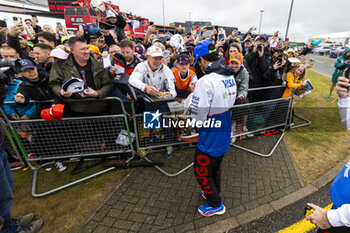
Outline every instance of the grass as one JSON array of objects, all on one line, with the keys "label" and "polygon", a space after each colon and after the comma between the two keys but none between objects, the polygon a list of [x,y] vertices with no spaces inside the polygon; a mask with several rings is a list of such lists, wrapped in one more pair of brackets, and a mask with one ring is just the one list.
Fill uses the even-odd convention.
[{"label": "grass", "polygon": [[[47,196],[39,198],[33,198],[31,195],[31,188],[33,173],[30,169],[24,171],[20,170],[12,172],[15,180],[14,202],[12,208],[12,216],[20,216],[30,212],[35,213],[36,217],[44,219],[44,225],[41,232],[76,232],[81,226],[92,214],[95,211],[108,195],[122,180],[130,171],[129,169],[125,170],[117,169],[68,188]],[[63,172],[59,172],[52,166],[47,166],[52,168],[50,172],[44,171],[46,167],[39,170],[37,190],[37,193],[41,193],[91,174],[95,172],[104,169],[100,166],[96,167],[77,175],[70,175],[70,172],[73,168],[75,164],[67,164],[67,170]]]},{"label": "grass", "polygon": [[[330,78],[318,72],[311,70],[307,71],[306,79],[310,79],[314,87],[314,91],[300,100],[297,96],[295,99],[296,104],[294,106],[295,113],[311,121],[311,125],[287,131],[286,136],[286,141],[297,166],[302,179],[305,184],[310,183],[325,173],[330,169],[346,158],[350,152],[350,148],[346,142],[350,140],[350,135],[345,126],[342,125],[338,109],[336,98],[330,99],[327,98],[331,84]],[[295,124],[302,123],[302,121],[295,119]],[[332,96],[336,96],[335,90]]]}]

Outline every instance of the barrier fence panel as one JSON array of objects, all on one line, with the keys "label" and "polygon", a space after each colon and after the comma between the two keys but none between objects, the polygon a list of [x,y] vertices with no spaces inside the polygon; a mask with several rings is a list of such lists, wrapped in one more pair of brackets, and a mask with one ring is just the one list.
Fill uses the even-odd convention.
[{"label": "barrier fence panel", "polygon": [[[183,128],[171,126],[154,129],[145,129],[144,124],[144,114],[135,114],[134,102],[131,102],[132,115],[127,114],[122,101],[115,97],[109,97],[102,100],[117,101],[120,107],[118,114],[111,115],[67,118],[57,121],[45,121],[41,119],[29,120],[8,120],[1,108],[1,113],[5,121],[2,126],[7,133],[7,137],[10,153],[25,161],[34,172],[32,188],[32,196],[37,197],[44,196],[117,168],[114,166],[78,180],[40,194],[36,193],[37,180],[39,169],[60,160],[76,159],[93,156],[101,158],[120,153],[130,153],[131,155],[125,164],[129,163],[134,157],[133,141],[128,122],[132,121],[137,153],[142,158],[148,162],[153,163],[146,155],[150,152],[163,150],[168,146],[172,146],[176,149],[184,145],[189,146],[195,145],[198,138],[185,139],[180,135],[184,132]],[[281,132],[277,141],[269,153],[265,154],[234,144],[235,147],[260,156],[270,157],[284,136],[284,132],[290,121],[293,97],[283,98],[237,105],[232,107],[232,131],[231,138],[258,133],[268,130],[277,129]],[[171,121],[178,121],[183,120],[187,117],[173,113],[162,113],[161,124]],[[155,164],[154,167],[164,174],[171,177],[179,175],[193,165],[192,163],[175,173],[170,174]],[[249,91],[264,90],[282,87],[280,86],[249,89]],[[32,161],[40,161],[49,162],[39,165],[33,165]],[[89,101],[92,99],[82,99],[81,101]]]},{"label": "barrier fence panel", "polygon": [[[189,140],[183,141],[180,137],[181,129],[172,127],[166,128],[161,127],[158,129],[144,129],[144,114],[134,114],[133,116],[134,130],[136,133],[136,145],[139,156],[148,162],[152,162],[152,160],[145,156],[149,153],[152,152],[165,150],[166,146],[170,146],[178,148],[185,145],[188,146],[192,146],[196,144],[196,140]],[[182,173],[192,166],[194,164],[192,163],[174,173],[168,173],[157,165],[153,166],[166,176],[172,177],[176,176]],[[163,120],[167,120],[171,119],[175,120],[180,118],[179,114],[169,113],[162,113],[161,124]],[[135,113],[133,102],[132,104],[133,113]]]},{"label": "barrier fence panel", "polygon": [[287,98],[270,100],[239,105],[235,105],[232,110],[232,129],[231,138],[236,138],[242,136],[261,134],[263,132],[274,130],[279,131],[280,135],[277,141],[270,151],[269,153],[263,153],[256,151],[234,144],[232,146],[263,157],[267,157],[271,156],[284,136],[284,132],[286,128],[289,117],[289,113],[292,97]]},{"label": "barrier fence panel", "polygon": [[[232,145],[235,147],[263,157],[269,157],[274,151],[283,137],[289,118],[289,111],[291,107],[292,97],[287,98],[270,100],[238,105],[234,106],[232,110],[232,127],[233,133],[231,137],[235,137],[257,133],[267,130],[276,129],[280,130],[280,135],[277,141],[269,153],[265,154],[236,145]],[[168,128],[148,129],[144,128],[144,114],[134,114],[134,130],[136,133],[136,143],[138,152],[142,158],[151,163],[151,160],[145,155],[149,152],[169,146],[175,146],[175,150],[180,145],[190,143],[180,139],[181,129],[172,127]],[[168,176],[177,176],[193,165],[192,163],[174,174],[168,173],[158,166],[155,166],[159,171]],[[162,113],[161,121],[169,119],[179,119],[179,116],[173,113]],[[250,89],[249,91],[264,90],[276,88],[281,88],[281,86]],[[162,121],[160,125],[164,125]],[[191,142],[196,143],[196,141]]]},{"label": "barrier fence panel", "polygon": [[4,146],[4,150],[7,152],[8,156],[9,156],[17,160],[21,163],[21,166],[14,168],[10,169],[13,170],[17,170],[22,168],[26,165],[25,164],[18,149],[14,139],[11,134],[10,131],[10,130],[6,125],[5,123],[1,118],[0,123],[0,128],[1,132],[4,137],[3,140]]},{"label": "barrier fence panel", "polygon": [[[294,108],[293,110],[294,100],[294,94],[293,97],[290,113],[291,115],[290,120],[288,124],[292,130],[293,129],[307,126],[311,124],[311,121],[301,116],[296,114]],[[292,120],[293,117],[295,117],[305,122],[306,123],[299,124],[295,124]],[[295,91],[294,89],[293,94]]]},{"label": "barrier fence panel", "polygon": [[[84,178],[40,194],[36,193],[37,178],[39,169],[49,164],[62,160],[66,160],[74,158],[78,159],[91,156],[101,158],[120,153],[131,153],[131,159],[135,156],[132,147],[131,136],[127,121],[126,114],[122,101],[115,97],[110,97],[100,101],[110,100],[119,102],[122,114],[98,116],[64,118],[59,121],[45,121],[41,119],[25,120],[7,120],[8,125],[11,129],[12,134],[21,150],[23,158],[27,161],[29,166],[34,172],[32,190],[32,196],[37,197],[44,196],[114,169],[116,167],[110,167],[104,170]],[[37,166],[32,164],[33,161],[37,161],[50,162]],[[89,101],[89,99],[79,100],[80,101]]]}]

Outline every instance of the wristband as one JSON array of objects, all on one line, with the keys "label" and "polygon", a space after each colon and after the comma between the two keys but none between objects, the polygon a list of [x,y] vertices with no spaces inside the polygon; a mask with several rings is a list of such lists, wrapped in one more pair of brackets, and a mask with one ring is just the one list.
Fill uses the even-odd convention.
[{"label": "wristband", "polygon": [[144,92],[147,92],[148,85],[146,85],[144,89]]}]

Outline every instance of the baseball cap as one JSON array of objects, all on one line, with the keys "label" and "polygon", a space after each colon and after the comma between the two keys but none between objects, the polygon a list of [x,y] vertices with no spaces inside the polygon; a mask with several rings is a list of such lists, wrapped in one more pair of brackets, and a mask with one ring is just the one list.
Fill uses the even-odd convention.
[{"label": "baseball cap", "polygon": [[95,53],[102,55],[99,48],[97,46],[90,44],[89,43],[88,47],[90,51],[90,52]]},{"label": "baseball cap", "polygon": [[265,39],[263,40],[268,41],[268,39],[267,35],[263,34],[261,36],[260,34],[257,38],[256,36],[255,42],[256,41],[260,39]]},{"label": "baseball cap", "polygon": [[229,60],[230,62],[233,61],[237,63],[242,63],[243,59],[243,55],[240,53],[232,53],[230,56],[230,60]]},{"label": "baseball cap", "polygon": [[140,45],[136,45],[135,48],[135,52],[139,54],[140,56],[144,56],[144,50],[143,46],[139,44]]},{"label": "baseball cap", "polygon": [[157,39],[153,39],[151,44],[153,45],[154,43],[159,42],[161,43],[160,39],[156,38]]},{"label": "baseball cap", "polygon": [[107,19],[111,17],[116,17],[115,13],[110,10],[107,10],[106,13],[106,17],[105,18]]},{"label": "baseball cap", "polygon": [[71,91],[72,93],[76,93],[84,90],[84,81],[81,79],[73,77],[69,77],[71,78],[65,78],[62,84],[62,89],[65,91]]},{"label": "baseball cap", "polygon": [[99,31],[99,27],[95,24],[89,23],[91,24],[87,24],[89,34],[90,33],[91,34],[95,34]]},{"label": "baseball cap", "polygon": [[161,48],[156,46],[152,46],[148,48],[146,54],[153,57],[164,57],[164,56],[163,52]]},{"label": "baseball cap", "polygon": [[70,38],[70,36],[63,36],[61,39],[61,44],[64,44],[64,42],[69,40]]},{"label": "baseball cap", "polygon": [[289,53],[291,53],[295,54],[295,50],[291,48],[290,48],[285,52]]},{"label": "baseball cap", "polygon": [[176,62],[179,63],[190,63],[190,59],[189,59],[188,55],[184,54],[180,54],[177,58]]},{"label": "baseball cap", "polygon": [[199,42],[194,49],[195,58],[196,58],[194,65],[198,63],[198,58],[202,57],[203,56],[207,55],[213,52],[216,52],[216,49],[212,50],[209,50],[208,46],[211,44],[214,44],[210,41],[208,40],[204,40],[200,42]]},{"label": "baseball cap", "polygon": [[25,69],[30,68],[36,68],[35,64],[31,61],[28,59],[22,59],[18,62],[22,65],[21,66],[20,70],[22,73]]},{"label": "baseball cap", "polygon": [[50,57],[58,58],[60,59],[64,59],[64,60],[68,58],[69,54],[65,52],[65,51],[60,48],[56,48],[54,49],[50,52],[49,58]]},{"label": "baseball cap", "polygon": [[111,30],[115,29],[115,26],[111,24],[105,23],[107,22],[99,21],[98,24],[99,29],[102,30],[106,30],[104,31]]}]

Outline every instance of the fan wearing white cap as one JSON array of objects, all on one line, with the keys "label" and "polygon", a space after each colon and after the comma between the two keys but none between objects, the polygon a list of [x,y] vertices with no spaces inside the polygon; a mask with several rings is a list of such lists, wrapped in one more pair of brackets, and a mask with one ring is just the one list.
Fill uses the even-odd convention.
[{"label": "fan wearing white cap", "polygon": [[175,84],[175,79],[171,70],[167,66],[162,63],[164,57],[163,52],[160,47],[154,46],[150,46],[147,50],[146,54],[147,60],[138,64],[135,68],[129,79],[129,83],[136,88],[150,95],[155,96],[159,95],[160,91],[163,92],[169,92],[174,98],[176,95]]},{"label": "fan wearing white cap", "polygon": [[[124,30],[124,28],[126,25],[126,21],[120,12],[118,12],[112,7],[107,5],[106,16],[105,18],[108,20],[105,22],[116,27],[114,29],[116,33],[118,41],[120,41],[126,38]],[[99,21],[101,21],[101,12],[97,11],[96,10],[96,14],[97,16]]]}]

